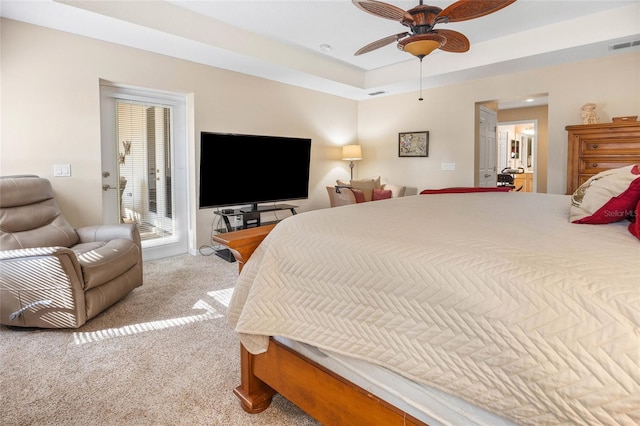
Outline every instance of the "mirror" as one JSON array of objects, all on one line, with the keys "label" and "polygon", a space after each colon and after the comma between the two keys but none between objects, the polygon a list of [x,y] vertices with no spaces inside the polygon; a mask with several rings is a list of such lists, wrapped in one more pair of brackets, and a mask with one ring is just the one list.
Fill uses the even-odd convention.
[{"label": "mirror", "polygon": [[[516,122],[499,123],[497,128],[498,134],[498,170],[505,168],[523,168],[527,172],[534,172],[535,147],[536,140],[535,136],[537,125],[536,121]],[[501,149],[500,145],[505,146],[506,149]]]},{"label": "mirror", "polygon": [[511,142],[511,146],[510,157],[512,161],[513,162],[518,162],[516,161],[520,159],[520,141],[516,139],[512,139]]}]

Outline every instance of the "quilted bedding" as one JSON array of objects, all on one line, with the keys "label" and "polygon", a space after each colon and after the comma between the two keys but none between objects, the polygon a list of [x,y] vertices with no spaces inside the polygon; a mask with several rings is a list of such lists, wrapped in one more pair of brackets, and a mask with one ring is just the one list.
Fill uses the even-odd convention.
[{"label": "quilted bedding", "polygon": [[494,193],[419,195],[302,213],[285,219],[269,234],[242,270],[227,313],[244,346],[253,354],[266,351],[269,335],[282,336],[381,365],[420,383],[428,384],[521,424],[640,424],[640,243],[627,229],[627,221],[605,225],[580,225],[568,223],[570,196],[511,192]]}]

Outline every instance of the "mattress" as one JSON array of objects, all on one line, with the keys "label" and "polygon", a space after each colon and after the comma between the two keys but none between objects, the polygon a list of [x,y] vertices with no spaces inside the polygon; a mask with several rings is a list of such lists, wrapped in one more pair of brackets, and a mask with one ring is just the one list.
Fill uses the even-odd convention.
[{"label": "mattress", "polygon": [[640,244],[628,231],[626,222],[595,226],[570,224],[568,219],[570,202],[569,196],[512,192],[422,195],[372,202],[299,214],[283,220],[256,250],[239,277],[227,314],[246,349],[255,354],[266,350],[269,336],[281,336],[389,369],[417,383],[430,386],[518,424],[638,424],[640,420],[640,310]]}]

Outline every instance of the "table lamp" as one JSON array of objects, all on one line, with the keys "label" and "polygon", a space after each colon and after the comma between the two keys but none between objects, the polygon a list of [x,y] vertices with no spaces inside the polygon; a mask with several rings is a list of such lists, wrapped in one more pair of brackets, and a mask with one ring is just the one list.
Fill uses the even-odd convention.
[{"label": "table lamp", "polygon": [[351,170],[351,179],[353,179],[353,172],[354,162],[362,159],[361,145],[347,145],[343,146],[342,151],[342,160],[346,160],[350,162],[349,166]]}]

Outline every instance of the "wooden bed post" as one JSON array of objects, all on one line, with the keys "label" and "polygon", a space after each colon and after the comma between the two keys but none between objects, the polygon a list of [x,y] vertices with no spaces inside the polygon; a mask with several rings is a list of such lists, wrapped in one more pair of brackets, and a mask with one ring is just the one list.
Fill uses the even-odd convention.
[{"label": "wooden bed post", "polygon": [[243,345],[240,345],[241,379],[241,385],[234,389],[234,393],[240,400],[243,409],[247,412],[252,414],[261,412],[268,408],[271,402],[273,395],[277,392],[268,385],[262,381],[253,374],[253,355],[246,350]]},{"label": "wooden bed post", "polygon": [[251,255],[273,228],[277,224],[272,224],[253,228],[250,228],[232,232],[213,235],[211,239],[214,242],[227,246],[238,262],[240,273],[245,263],[247,262]]},{"label": "wooden bed post", "polygon": [[[234,393],[240,400],[243,409],[247,412],[252,414],[261,412],[268,408],[276,391],[254,375],[254,362],[255,358],[245,348],[240,344],[241,385],[234,389]],[[224,233],[212,236],[212,241],[227,246],[230,250],[238,262],[239,266],[239,272],[242,272],[242,268],[253,252],[275,226],[275,224],[269,225],[235,231],[235,232]]]}]

